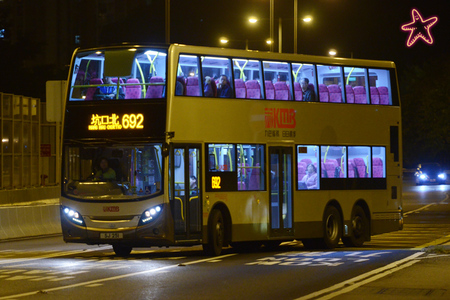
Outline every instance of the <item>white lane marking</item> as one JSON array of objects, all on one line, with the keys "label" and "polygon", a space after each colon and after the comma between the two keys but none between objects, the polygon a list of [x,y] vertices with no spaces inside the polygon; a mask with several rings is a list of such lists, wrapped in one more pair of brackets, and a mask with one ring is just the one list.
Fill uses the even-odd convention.
[{"label": "white lane marking", "polygon": [[67,276],[65,277],[60,277],[53,279],[48,280],[54,282],[59,281],[66,280],[76,278],[72,276]]},{"label": "white lane marking", "polygon": [[[140,275],[147,274],[169,269],[175,268],[179,267],[177,263],[176,265],[172,265],[159,268],[132,273],[110,277],[84,282],[77,283],[69,285],[63,286],[42,290],[35,291],[19,294],[0,297],[0,300],[8,299],[12,299],[30,296],[35,295],[43,291],[47,293],[50,292],[72,288],[76,287],[85,286],[101,283],[114,280],[136,276]],[[218,256],[218,257],[203,259],[184,263],[182,264],[186,266],[206,262],[217,259],[220,259],[233,256],[238,254],[228,254],[226,255]]]},{"label": "white lane marking", "polygon": [[377,280],[398,271],[411,266],[420,261],[418,260],[412,260],[402,265],[384,272],[362,281],[354,284],[343,289],[317,299],[318,300],[328,300],[340,295],[347,293],[361,286]]},{"label": "white lane marking", "polygon": [[35,279],[31,279],[31,281],[37,281],[48,280],[53,279],[58,277],[56,276],[47,276],[43,277],[40,277]]},{"label": "white lane marking", "polygon": [[[257,265],[270,266],[274,265],[287,266],[298,266],[319,267],[323,266],[336,267],[343,264],[354,263],[360,263],[368,261],[372,258],[391,253],[390,251],[368,253],[362,251],[350,252],[345,251],[343,252],[332,251],[328,252],[301,252],[297,251],[295,252],[289,252],[276,254],[273,256],[260,258],[253,262],[246,263],[244,264],[250,266]],[[333,257],[330,255],[337,255],[340,257]]]},{"label": "white lane marking", "polygon": [[[333,297],[337,296],[340,291],[336,292],[335,291],[342,289],[341,291],[345,290],[363,282],[363,284],[370,282],[369,280],[376,277],[374,280],[378,279],[399,270],[404,267],[407,267],[411,265],[416,262],[414,259],[423,254],[423,252],[417,252],[412,255],[398,261],[392,263],[383,267],[373,270],[332,286],[316,292],[300,297],[294,300],[306,300],[316,298],[320,296],[334,292]],[[325,297],[318,299],[322,300],[329,299],[331,298],[325,298],[330,295],[326,295]],[[348,287],[346,286],[351,285]]]},{"label": "white lane marking", "polygon": [[17,275],[19,276],[15,276],[5,279],[6,280],[12,281],[19,280],[26,280],[33,279],[38,277],[40,276],[33,276]]},{"label": "white lane marking", "polygon": [[30,261],[43,259],[56,257],[65,256],[76,254],[91,252],[101,250],[109,249],[110,247],[111,246],[107,246],[103,247],[100,247],[93,249],[78,250],[74,250],[62,252],[56,252],[49,254],[40,256],[24,258],[0,260],[0,265],[4,264],[26,262]]},{"label": "white lane marking", "polygon": [[96,287],[104,285],[102,284],[94,284],[90,285],[86,285],[85,287]]},{"label": "white lane marking", "polygon": [[431,206],[436,205],[436,203],[432,203],[430,204],[429,204],[415,210],[410,211],[403,214],[403,216],[406,216],[410,214],[418,212],[427,208]]},{"label": "white lane marking", "polygon": [[9,271],[4,270],[0,270],[2,274],[12,274],[17,273],[24,272],[27,270],[7,270]]},{"label": "white lane marking", "polygon": [[450,241],[450,235],[440,238],[437,239],[431,242],[427,243],[424,244],[410,249],[413,250],[420,250],[429,246],[434,246],[444,244]]}]

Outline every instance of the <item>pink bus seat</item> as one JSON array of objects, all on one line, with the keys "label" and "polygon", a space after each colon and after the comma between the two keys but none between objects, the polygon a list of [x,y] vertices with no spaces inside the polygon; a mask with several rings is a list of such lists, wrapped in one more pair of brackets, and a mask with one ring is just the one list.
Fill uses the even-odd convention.
[{"label": "pink bus seat", "polygon": [[367,104],[366,90],[364,86],[355,86],[353,89],[355,96],[355,103],[362,104]]},{"label": "pink bus seat", "polygon": [[389,92],[388,88],[384,86],[380,86],[379,88],[378,86],[378,90],[380,97],[380,104],[383,105],[389,105]]},{"label": "pink bus seat", "polygon": [[319,92],[320,102],[329,102],[329,92],[327,86],[324,84],[319,84]]},{"label": "pink bus seat", "polygon": [[351,85],[346,85],[346,95],[347,103],[354,103],[355,101],[355,95],[353,89]]},{"label": "pink bus seat", "polygon": [[235,79],[235,86],[236,98],[246,98],[246,87],[244,81],[241,79]]},{"label": "pink bus seat", "polygon": [[[249,183],[249,190],[259,190],[261,189],[260,180],[260,168],[254,168],[251,173]],[[255,167],[259,167],[259,163],[256,163]]]},{"label": "pink bus seat", "polygon": [[278,100],[289,100],[289,95],[290,93],[289,88],[285,82],[279,81],[281,82],[275,82],[274,86],[275,90],[275,99]]},{"label": "pink bus seat", "polygon": [[334,85],[329,85],[328,88],[330,100],[330,102],[337,103],[341,103],[342,101],[342,92],[340,86],[336,84],[332,84]]},{"label": "pink bus seat", "polygon": [[[87,88],[86,97],[85,96],[85,101],[88,101],[93,100],[96,89],[97,91],[98,86],[94,86],[96,87],[91,87]],[[103,83],[102,79],[98,78],[94,78],[90,80],[89,85],[99,85],[103,84]]]},{"label": "pink bus seat", "polygon": [[377,88],[378,87],[370,87],[370,94],[371,104],[375,104],[376,105],[380,104],[380,97],[379,92]]},{"label": "pink bus seat", "polygon": [[295,100],[298,101],[302,101],[303,99],[303,95],[302,90],[300,84],[301,83],[295,82],[294,83],[294,90]]},{"label": "pink bus seat", "polygon": [[[162,85],[149,85],[148,84],[145,98],[161,98],[163,97],[162,93],[163,93],[164,86]],[[164,78],[156,76],[154,76],[150,79],[149,83],[164,83]]]},{"label": "pink bus seat", "polygon": [[372,161],[373,177],[376,178],[383,178],[383,163],[382,159],[378,157],[374,157]]},{"label": "pink bus seat", "polygon": [[[140,85],[134,85],[132,86],[127,86],[126,90],[125,91],[125,99],[140,99],[142,94],[142,86]],[[140,83],[139,79],[137,78],[129,78],[127,81],[128,84],[136,84]]]},{"label": "pink bus seat", "polygon": [[265,83],[266,100],[267,99],[271,100],[275,99],[275,90],[274,86],[270,80],[266,80]]},{"label": "pink bus seat", "polygon": [[354,164],[358,173],[357,174],[359,178],[365,178],[367,177],[366,166],[365,162],[363,158],[354,158],[353,161]]},{"label": "pink bus seat", "polygon": [[186,80],[186,95],[189,96],[200,96],[200,90],[199,86],[198,77],[187,77]]},{"label": "pink bus seat", "polygon": [[252,99],[261,99],[261,89],[259,81],[255,80],[250,80],[245,82],[246,87],[247,91],[247,98]]}]

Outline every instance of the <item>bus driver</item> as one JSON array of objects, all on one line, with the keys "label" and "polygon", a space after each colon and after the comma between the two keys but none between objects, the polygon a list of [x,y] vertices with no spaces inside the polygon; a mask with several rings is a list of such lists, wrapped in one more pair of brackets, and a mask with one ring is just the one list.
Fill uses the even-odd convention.
[{"label": "bus driver", "polygon": [[99,166],[100,166],[100,170],[96,172],[95,176],[95,180],[114,180],[116,179],[116,175],[115,171],[111,168],[109,168],[108,160],[105,158],[101,158]]}]

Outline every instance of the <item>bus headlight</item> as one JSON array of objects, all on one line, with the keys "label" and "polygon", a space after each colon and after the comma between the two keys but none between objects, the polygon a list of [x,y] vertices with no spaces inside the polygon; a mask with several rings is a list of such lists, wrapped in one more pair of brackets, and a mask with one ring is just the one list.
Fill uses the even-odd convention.
[{"label": "bus headlight", "polygon": [[425,180],[427,179],[427,175],[425,174],[421,174],[419,177],[420,179]]},{"label": "bus headlight", "polygon": [[84,222],[82,216],[76,211],[68,207],[63,207],[63,211],[67,218],[72,222],[77,225],[84,226]]},{"label": "bus headlight", "polygon": [[446,179],[446,174],[444,173],[442,173],[438,175],[438,178],[443,179],[443,180]]},{"label": "bus headlight", "polygon": [[152,207],[144,211],[139,222],[139,225],[143,225],[148,223],[155,219],[161,213],[162,209],[162,205],[158,205],[153,207]]}]

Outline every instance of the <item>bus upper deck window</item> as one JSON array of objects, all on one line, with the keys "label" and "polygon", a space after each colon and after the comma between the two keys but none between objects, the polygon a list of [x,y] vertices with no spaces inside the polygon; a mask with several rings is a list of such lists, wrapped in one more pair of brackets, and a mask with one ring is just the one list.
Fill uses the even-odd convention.
[{"label": "bus upper deck window", "polygon": [[343,102],[343,76],[342,67],[338,66],[326,65],[317,65],[318,79],[318,89],[320,102],[333,102],[338,103]]},{"label": "bus upper deck window", "polygon": [[371,104],[388,105],[392,105],[391,89],[390,84],[390,75],[388,70],[380,69],[369,69],[369,78],[370,90]]}]

